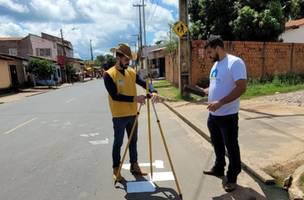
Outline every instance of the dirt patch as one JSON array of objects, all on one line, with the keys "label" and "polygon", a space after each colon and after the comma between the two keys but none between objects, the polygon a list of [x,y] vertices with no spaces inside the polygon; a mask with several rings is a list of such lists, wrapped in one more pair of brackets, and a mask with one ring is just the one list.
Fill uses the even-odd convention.
[{"label": "dirt patch", "polygon": [[[263,170],[268,174],[276,179],[277,183],[279,186],[283,186],[283,180],[290,175],[292,175],[298,167],[304,165],[304,152],[299,153],[294,159],[284,162],[278,163],[265,167]],[[302,184],[303,182],[303,188],[304,186],[304,176],[303,174]]]}]

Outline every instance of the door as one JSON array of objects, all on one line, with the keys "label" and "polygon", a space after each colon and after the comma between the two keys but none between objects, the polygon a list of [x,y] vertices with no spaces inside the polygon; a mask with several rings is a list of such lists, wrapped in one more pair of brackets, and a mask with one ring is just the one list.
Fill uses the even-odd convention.
[{"label": "door", "polygon": [[11,65],[9,66],[10,68],[11,79],[12,87],[15,91],[16,90],[18,89],[18,78],[16,65]]}]

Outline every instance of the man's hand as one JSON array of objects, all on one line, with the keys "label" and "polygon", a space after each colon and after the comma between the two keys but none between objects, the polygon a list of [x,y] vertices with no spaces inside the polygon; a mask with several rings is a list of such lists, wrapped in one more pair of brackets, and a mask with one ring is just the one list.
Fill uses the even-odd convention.
[{"label": "man's hand", "polygon": [[159,93],[151,93],[151,99],[152,103],[157,103],[161,101],[161,99],[159,95],[157,94]]},{"label": "man's hand", "polygon": [[135,96],[134,99],[136,102],[141,104],[141,105],[145,104],[145,102],[146,96],[144,95],[138,95],[140,96]]},{"label": "man's hand", "polygon": [[222,106],[224,106],[222,105],[224,104],[219,101],[215,101],[213,102],[209,102],[207,108],[209,111],[214,112],[217,110]]}]

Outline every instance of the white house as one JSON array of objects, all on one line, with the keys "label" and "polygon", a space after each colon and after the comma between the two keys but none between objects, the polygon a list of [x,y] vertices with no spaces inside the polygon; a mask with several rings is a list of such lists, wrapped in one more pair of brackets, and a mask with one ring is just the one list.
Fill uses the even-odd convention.
[{"label": "white house", "polygon": [[304,43],[304,18],[296,20],[291,20],[286,23],[285,26],[285,31],[281,36],[281,37],[283,40],[283,42],[294,43]]}]

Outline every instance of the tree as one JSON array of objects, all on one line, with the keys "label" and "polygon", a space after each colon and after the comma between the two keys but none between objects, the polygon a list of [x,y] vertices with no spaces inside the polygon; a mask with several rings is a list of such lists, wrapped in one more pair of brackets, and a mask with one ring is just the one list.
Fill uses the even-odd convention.
[{"label": "tree", "polygon": [[102,66],[103,69],[106,70],[115,65],[116,61],[116,60],[113,56],[109,54],[104,54],[106,55],[98,55],[95,60],[95,65]]},{"label": "tree", "polygon": [[193,39],[205,39],[211,35],[211,34],[216,35],[221,35],[224,40],[230,40],[234,39],[234,37],[230,23],[231,20],[235,19],[237,12],[234,7],[236,2],[233,0],[211,0],[213,1],[207,0],[190,0],[189,6],[189,10],[191,22],[191,35]]},{"label": "tree", "polygon": [[286,18],[290,15],[291,5],[291,1],[304,1],[304,0],[247,0],[190,0],[189,6],[189,10],[191,22],[191,35],[193,39],[205,39],[211,35],[220,35],[225,40],[243,40],[272,41],[276,41],[284,29]]},{"label": "tree", "polygon": [[40,79],[42,80],[46,80],[50,79],[52,74],[54,73],[55,69],[54,64],[50,61],[42,59],[30,59],[28,66],[29,68],[29,72],[32,73]]}]

